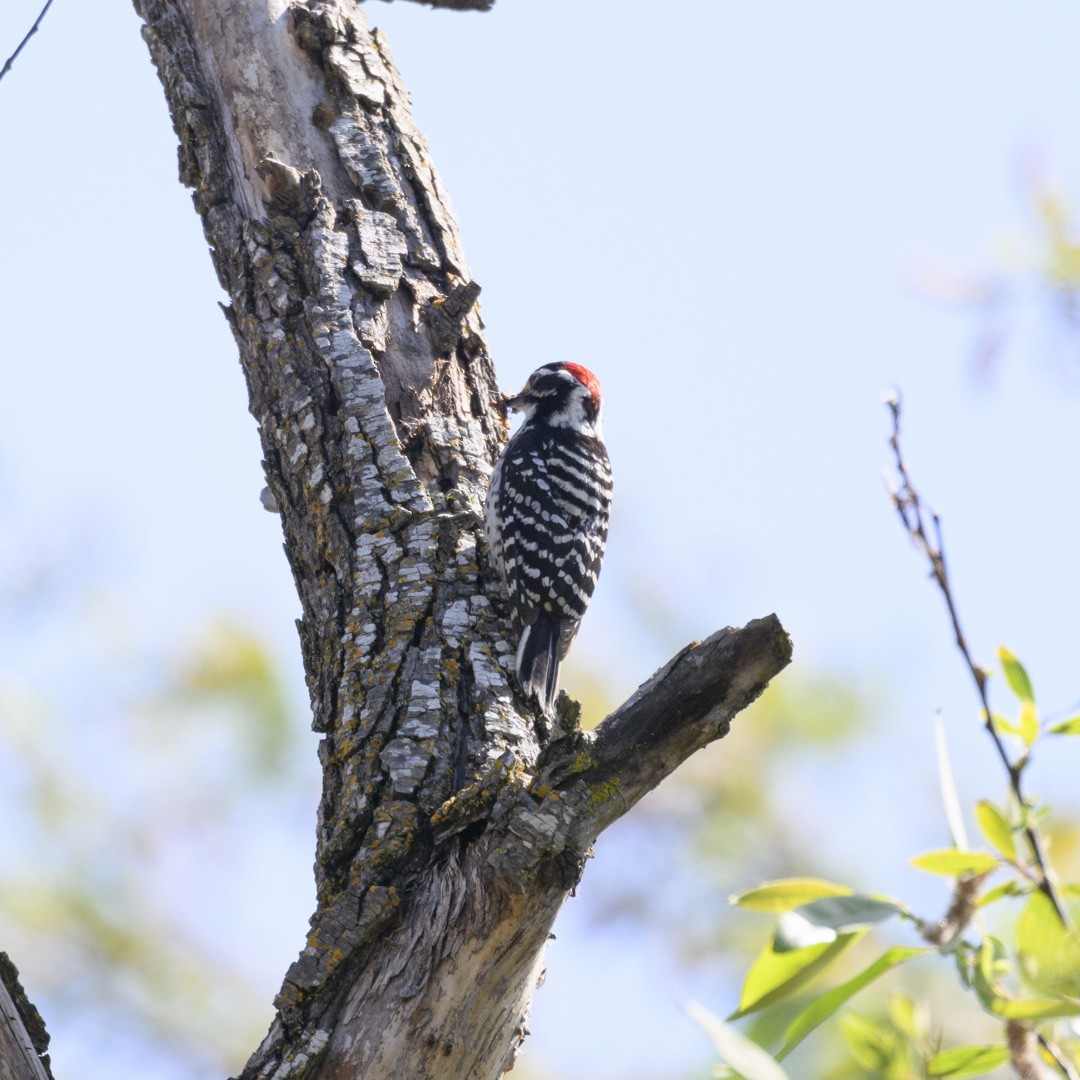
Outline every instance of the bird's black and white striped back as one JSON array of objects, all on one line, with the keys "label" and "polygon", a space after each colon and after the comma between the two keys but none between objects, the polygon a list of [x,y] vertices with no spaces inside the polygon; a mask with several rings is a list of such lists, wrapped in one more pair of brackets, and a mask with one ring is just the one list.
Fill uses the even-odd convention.
[{"label": "bird's black and white striped back", "polygon": [[599,407],[587,423],[565,422],[581,403],[561,401],[557,395],[543,397],[507,446],[492,477],[487,500],[486,531],[491,556],[507,586],[514,623],[521,635],[517,656],[517,674],[526,693],[535,693],[546,711],[551,710],[557,683],[558,663],[565,657],[595,588],[607,537],[612,484],[608,454],[599,435]]}]

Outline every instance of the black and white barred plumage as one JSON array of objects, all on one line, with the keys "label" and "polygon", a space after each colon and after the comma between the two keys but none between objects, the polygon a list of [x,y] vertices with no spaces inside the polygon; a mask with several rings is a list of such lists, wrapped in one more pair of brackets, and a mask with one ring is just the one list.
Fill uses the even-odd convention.
[{"label": "black and white barred plumage", "polygon": [[491,560],[505,582],[520,643],[516,655],[517,677],[526,695],[535,694],[545,713],[550,713],[556,693],[559,662],[566,656],[596,585],[607,536],[612,484],[608,455],[602,440],[600,382],[592,372],[576,363],[548,363],[533,373],[520,394],[506,401],[509,408],[525,412],[525,421],[508,443],[493,472],[486,501],[486,533]]}]

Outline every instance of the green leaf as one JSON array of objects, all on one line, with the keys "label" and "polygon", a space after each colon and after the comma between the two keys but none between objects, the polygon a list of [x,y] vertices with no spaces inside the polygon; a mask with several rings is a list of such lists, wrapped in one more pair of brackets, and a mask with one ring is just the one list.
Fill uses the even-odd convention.
[{"label": "green leaf", "polygon": [[990,979],[995,980],[1011,974],[1013,965],[1009,950],[1000,939],[988,934],[984,939],[980,952],[980,963]]},{"label": "green leaf", "polygon": [[999,713],[993,713],[991,716],[992,723],[995,730],[999,734],[1004,734],[1020,736],[1020,729],[1018,725],[1013,723]]},{"label": "green leaf", "polygon": [[1003,898],[1027,895],[1030,891],[1030,887],[1025,886],[1016,881],[1009,881],[988,891],[980,897],[977,907],[986,907]]},{"label": "green leaf", "polygon": [[860,990],[892,968],[909,959],[935,950],[929,947],[895,947],[888,950],[864,971],[820,996],[806,1009],[796,1017],[786,1032],[783,1046],[776,1056],[781,1061],[811,1033]]},{"label": "green leaf", "polygon": [[1040,726],[1037,707],[1030,701],[1024,701],[1021,705],[1018,727],[1019,734],[1026,746],[1030,747],[1035,741],[1039,734]]},{"label": "green leaf", "polygon": [[958,851],[951,849],[941,849],[925,853],[910,860],[910,865],[927,872],[950,877],[955,877],[967,873],[985,873],[997,867],[999,860],[996,856],[987,853]]},{"label": "green leaf", "polygon": [[840,935],[835,940],[788,951],[776,951],[772,942],[766,945],[749,969],[741,992],[738,1010],[727,1018],[732,1020],[789,998],[827,968],[848,948],[866,932],[858,931],[853,933]]},{"label": "green leaf", "polygon": [[847,1012],[840,1017],[840,1025],[842,1033],[856,1062],[865,1069],[877,1073],[883,1072],[892,1059],[897,1039],[895,1033],[887,1027],[855,1013]]},{"label": "green leaf", "polygon": [[919,1044],[925,1039],[929,1025],[928,1010],[924,1002],[917,1002],[905,994],[899,993],[890,993],[888,1001],[889,1015],[897,1029],[913,1044]]},{"label": "green leaf", "polygon": [[1003,944],[997,939],[991,936],[985,936],[980,944],[976,962],[971,966],[971,984],[983,1006],[993,1012],[1003,999],[1003,995],[997,983],[998,976],[1005,973],[1007,966],[1007,954]]},{"label": "green leaf", "polygon": [[982,834],[1006,859],[1016,860],[1016,848],[1011,826],[1001,811],[991,802],[984,800],[976,804],[975,813]]},{"label": "green leaf", "polygon": [[1080,1015],[1080,1000],[1064,999],[1002,999],[997,1000],[990,1008],[993,1013],[1007,1019],[1042,1019]]},{"label": "green leaf", "polygon": [[927,1064],[928,1073],[932,1077],[946,1077],[952,1080],[963,1080],[984,1075],[1009,1062],[1009,1049],[1004,1046],[983,1045],[959,1047],[943,1051],[933,1056]]},{"label": "green leaf", "polygon": [[1048,734],[1062,734],[1073,735],[1080,734],[1080,716],[1078,716],[1059,723],[1048,729]]},{"label": "green leaf", "polygon": [[752,910],[767,912],[782,912],[794,909],[821,898],[851,895],[852,891],[849,887],[814,878],[796,878],[770,882],[748,891],[729,897],[730,903]]},{"label": "green leaf", "polygon": [[1017,921],[1016,935],[1019,969],[1027,985],[1040,994],[1080,999],[1080,932],[1063,926],[1049,898],[1041,892],[1033,892]]},{"label": "green leaf", "polygon": [[1003,672],[1010,688],[1017,697],[1023,702],[1034,702],[1034,693],[1030,679],[1023,666],[1013,653],[1002,646],[997,649],[998,658],[1002,665]]},{"label": "green leaf", "polygon": [[906,913],[906,909],[895,903],[859,894],[847,896],[829,897],[814,901],[797,908],[796,913],[815,926],[826,927],[839,932],[847,932],[881,922],[896,915]]},{"label": "green leaf", "polygon": [[958,976],[963,987],[971,989],[975,975],[975,960],[972,949],[961,940],[954,953],[954,958]]},{"label": "green leaf", "polygon": [[721,1059],[746,1080],[788,1080],[786,1073],[765,1050],[696,1002],[687,1001],[684,1006],[686,1013],[705,1031]]},{"label": "green leaf", "polygon": [[957,790],[949,756],[942,722],[940,716],[935,716],[935,736],[939,783],[946,819],[950,832],[950,837],[955,847],[961,850],[969,848]]}]

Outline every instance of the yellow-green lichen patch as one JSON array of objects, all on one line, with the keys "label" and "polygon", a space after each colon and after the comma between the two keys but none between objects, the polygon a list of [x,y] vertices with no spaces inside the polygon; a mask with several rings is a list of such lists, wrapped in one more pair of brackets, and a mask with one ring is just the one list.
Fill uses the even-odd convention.
[{"label": "yellow-green lichen patch", "polygon": [[352,877],[354,884],[360,884],[368,875],[390,868],[406,855],[416,840],[419,809],[413,804],[402,801],[394,801],[376,811],[372,824],[365,836],[365,847],[352,867]]},{"label": "yellow-green lichen patch", "polygon": [[591,786],[588,795],[588,807],[591,812],[621,795],[621,780],[617,777],[613,777]]},{"label": "yellow-green lichen patch", "polygon": [[275,1006],[281,1011],[294,1010],[299,1007],[303,999],[303,992],[291,982],[286,981],[283,985],[274,1002]]},{"label": "yellow-green lichen patch", "polygon": [[595,765],[595,760],[588,750],[583,749],[576,754],[572,770],[573,774],[579,774],[591,768]]},{"label": "yellow-green lichen patch", "polygon": [[326,977],[332,974],[348,954],[345,950],[339,947],[335,947],[326,951],[324,955],[324,973]]}]

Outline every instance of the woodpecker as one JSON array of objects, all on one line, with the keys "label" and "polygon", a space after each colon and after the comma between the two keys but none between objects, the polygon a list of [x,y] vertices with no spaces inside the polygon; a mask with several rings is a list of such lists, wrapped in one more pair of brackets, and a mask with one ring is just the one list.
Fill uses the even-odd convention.
[{"label": "woodpecker", "polygon": [[505,447],[492,475],[486,499],[485,530],[490,557],[506,587],[519,640],[516,656],[516,674],[525,695],[535,695],[545,714],[550,714],[556,693],[559,663],[565,658],[596,585],[607,536],[612,483],[609,459],[602,439],[600,381],[590,370],[576,363],[556,362],[537,368],[518,395],[506,399],[506,407],[524,413],[524,422]]}]

